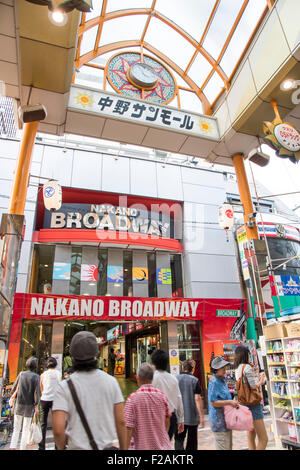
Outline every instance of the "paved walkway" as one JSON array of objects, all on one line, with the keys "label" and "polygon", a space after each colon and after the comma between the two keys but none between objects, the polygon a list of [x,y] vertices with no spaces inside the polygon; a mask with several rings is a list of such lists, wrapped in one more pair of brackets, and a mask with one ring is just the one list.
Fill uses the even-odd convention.
[{"label": "paved walkway", "polygon": [[[205,416],[205,428],[198,430],[198,450],[215,450],[214,438],[209,426],[208,416]],[[247,450],[247,436],[246,432],[233,431],[233,450]],[[265,423],[268,434],[269,440],[267,450],[284,450],[281,448],[276,448],[274,438],[270,428],[271,422],[271,417],[267,416],[265,419]],[[54,450],[54,442],[52,430],[48,428],[46,438],[46,450]],[[9,443],[5,446],[0,448],[0,450],[9,450]],[[38,450],[36,445],[35,448],[31,448],[31,450]]]}]

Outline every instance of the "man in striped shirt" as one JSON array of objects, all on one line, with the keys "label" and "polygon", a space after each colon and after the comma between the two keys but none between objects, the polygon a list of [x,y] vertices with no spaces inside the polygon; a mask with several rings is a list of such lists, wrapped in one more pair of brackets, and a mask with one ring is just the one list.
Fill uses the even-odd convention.
[{"label": "man in striped shirt", "polygon": [[141,450],[171,450],[171,447],[168,432],[171,414],[167,397],[164,393],[155,388],[152,384],[154,371],[150,364],[142,363],[137,372],[137,381],[140,388],[128,397],[125,407],[125,416],[127,432],[127,445],[130,449]]}]

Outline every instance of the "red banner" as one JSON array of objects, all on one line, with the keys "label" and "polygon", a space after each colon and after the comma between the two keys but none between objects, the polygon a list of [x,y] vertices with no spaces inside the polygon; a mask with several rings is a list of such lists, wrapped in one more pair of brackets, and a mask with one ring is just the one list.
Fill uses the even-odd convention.
[{"label": "red banner", "polygon": [[141,298],[127,297],[66,296],[31,294],[15,294],[14,315],[20,314],[20,308],[23,313],[23,319],[40,320],[46,319],[57,320],[76,320],[119,321],[166,320],[185,320],[190,319],[199,320],[203,320],[204,304],[204,299]]}]

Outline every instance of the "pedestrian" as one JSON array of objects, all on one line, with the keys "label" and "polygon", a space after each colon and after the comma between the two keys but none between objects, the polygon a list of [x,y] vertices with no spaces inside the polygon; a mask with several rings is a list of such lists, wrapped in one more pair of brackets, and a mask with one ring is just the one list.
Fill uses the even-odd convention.
[{"label": "pedestrian", "polygon": [[14,407],[14,421],[13,432],[10,445],[10,449],[17,449],[18,442],[20,433],[22,428],[22,435],[21,439],[20,450],[26,450],[27,443],[29,438],[29,434],[31,422],[33,415],[38,414],[39,393],[40,385],[40,378],[36,371],[38,366],[38,362],[37,358],[31,357],[26,362],[26,366],[27,370],[20,373],[15,382],[12,389],[12,395],[9,404]]},{"label": "pedestrian", "polygon": [[172,414],[170,419],[169,438],[172,439],[176,432],[179,434],[184,431],[184,413],[181,393],[179,387],[178,381],[175,376],[166,371],[169,364],[169,356],[165,351],[156,349],[151,356],[151,361],[155,369],[153,381],[152,383],[154,387],[163,392],[164,392],[168,399],[170,410]]},{"label": "pedestrian", "polygon": [[53,419],[53,432],[57,448],[61,450],[65,449],[67,444],[67,450],[89,450],[93,448],[92,440],[88,436],[80,414],[71,393],[69,382],[73,385],[84,415],[96,446],[100,450],[112,448],[114,442],[118,437],[120,449],[124,451],[126,443],[126,432],[124,414],[124,400],[117,380],[99,369],[97,360],[98,346],[96,336],[92,333],[85,330],[76,334],[72,339],[70,346],[70,353],[73,365],[71,377],[59,383],[52,407]]},{"label": "pedestrian", "polygon": [[48,415],[50,410],[52,409],[53,402],[59,382],[62,380],[60,371],[56,370],[57,365],[57,361],[54,357],[50,357],[47,361],[47,369],[42,375],[41,373],[40,381],[41,397],[40,401],[41,417],[41,426],[43,439],[39,444],[39,450],[45,450],[45,442],[46,436]]},{"label": "pedestrian", "polygon": [[[261,387],[265,382],[265,377],[263,373],[260,378],[255,374],[254,367],[250,362],[250,352],[248,348],[244,346],[238,346],[235,351],[235,360],[234,364],[236,380],[242,379],[244,383],[248,383],[252,390],[261,391]],[[253,420],[254,430],[247,432],[249,450],[264,450],[266,447],[268,442],[268,438],[264,422],[263,408],[261,403],[255,404],[257,405],[248,406],[253,416]],[[258,440],[258,443],[255,442],[257,436]],[[243,376],[241,379],[242,372],[243,370]]]},{"label": "pedestrian", "polygon": [[137,374],[137,381],[139,389],[128,397],[125,407],[125,414],[127,433],[127,441],[126,448],[130,447],[130,450],[171,450],[170,440],[168,434],[171,414],[167,397],[164,393],[154,387],[152,383],[154,371],[150,364],[146,363],[142,363],[138,369]]},{"label": "pedestrian", "polygon": [[108,358],[108,374],[114,376],[115,366],[116,361],[116,357],[117,357],[114,351],[114,348],[112,347],[110,347]]},{"label": "pedestrian", "polygon": [[63,367],[64,371],[69,368],[72,368],[72,360],[70,355],[69,346],[67,346],[65,350],[65,353],[63,361]]},{"label": "pedestrian", "polygon": [[104,361],[101,355],[100,351],[99,351],[97,356],[98,364],[98,368],[103,371],[104,371]]},{"label": "pedestrian", "polygon": [[202,395],[202,391],[198,379],[193,375],[195,371],[195,360],[185,360],[183,363],[183,372],[176,377],[179,383],[179,387],[182,397],[184,413],[184,429],[182,433],[177,432],[175,435],[175,450],[184,450],[184,440],[187,435],[186,451],[196,451],[198,447],[198,424],[202,429],[204,426],[204,412]]},{"label": "pedestrian", "polygon": [[212,375],[208,385],[208,394],[209,416],[210,424],[215,440],[216,450],[232,450],[232,431],[227,429],[224,414],[224,406],[229,405],[237,408],[239,404],[237,400],[232,400],[231,394],[226,384],[225,380],[226,368],[230,363],[224,360],[223,356],[216,356],[211,362],[211,371]]}]

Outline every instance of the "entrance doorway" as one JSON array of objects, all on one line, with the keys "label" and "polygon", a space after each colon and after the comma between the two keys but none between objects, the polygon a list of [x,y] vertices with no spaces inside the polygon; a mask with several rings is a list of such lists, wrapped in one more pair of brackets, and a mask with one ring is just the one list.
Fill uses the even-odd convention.
[{"label": "entrance doorway", "polygon": [[[160,342],[159,325],[147,322],[127,322],[121,323],[113,322],[81,321],[69,321],[65,323],[64,334],[64,342],[63,371],[70,366],[69,346],[74,335],[81,331],[90,331],[95,334],[98,344],[98,363],[100,368],[114,376],[118,381],[125,398],[131,393],[137,389],[136,378],[136,372],[139,366],[144,362],[150,362],[153,350],[160,347]],[[115,358],[114,368],[111,363],[112,347]]]}]

